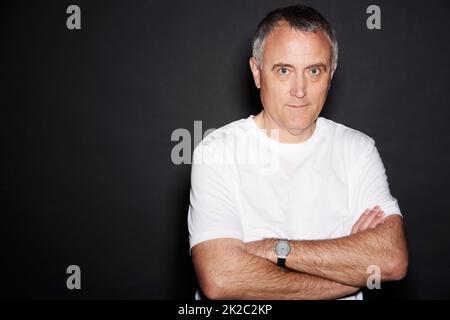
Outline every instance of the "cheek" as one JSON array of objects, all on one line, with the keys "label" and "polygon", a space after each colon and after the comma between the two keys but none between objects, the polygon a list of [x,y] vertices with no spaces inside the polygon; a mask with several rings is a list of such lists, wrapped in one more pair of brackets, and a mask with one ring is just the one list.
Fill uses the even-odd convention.
[{"label": "cheek", "polygon": [[324,81],[323,82],[317,83],[316,83],[310,87],[310,89],[309,94],[311,99],[316,102],[319,102],[325,99],[326,96],[328,91],[328,82]]},{"label": "cheek", "polygon": [[261,86],[261,96],[266,103],[270,103],[273,106],[284,103],[283,102],[289,94],[289,85],[288,81],[278,81],[274,80],[272,81],[264,81]]}]

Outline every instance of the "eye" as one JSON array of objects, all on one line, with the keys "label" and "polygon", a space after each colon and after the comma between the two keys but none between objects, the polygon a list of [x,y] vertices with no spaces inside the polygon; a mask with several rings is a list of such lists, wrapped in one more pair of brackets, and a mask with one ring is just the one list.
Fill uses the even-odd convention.
[{"label": "eye", "polygon": [[316,67],[312,67],[309,71],[312,76],[317,76],[321,74],[321,72],[320,68]]},{"label": "eye", "polygon": [[282,76],[287,76],[289,73],[289,69],[286,67],[281,67],[277,69],[277,72]]}]

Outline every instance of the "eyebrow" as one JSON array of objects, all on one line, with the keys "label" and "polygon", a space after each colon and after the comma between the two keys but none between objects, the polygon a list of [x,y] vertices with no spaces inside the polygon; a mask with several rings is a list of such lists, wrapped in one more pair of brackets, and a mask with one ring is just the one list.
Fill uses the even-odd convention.
[{"label": "eyebrow", "polygon": [[[294,66],[290,64],[284,63],[280,62],[282,63],[277,63],[273,65],[271,69],[272,71],[277,68],[280,67],[296,68]],[[322,62],[317,62],[319,63],[316,63],[309,65],[304,69],[306,69],[314,67],[324,68],[326,72],[327,68],[327,66],[326,64]]]}]

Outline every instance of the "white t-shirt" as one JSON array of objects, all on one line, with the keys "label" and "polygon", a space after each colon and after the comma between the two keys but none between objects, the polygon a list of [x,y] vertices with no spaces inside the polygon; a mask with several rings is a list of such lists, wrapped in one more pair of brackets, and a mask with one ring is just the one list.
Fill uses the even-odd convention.
[{"label": "white t-shirt", "polygon": [[[281,143],[269,137],[256,124],[252,116],[233,122],[218,129],[206,137],[194,150],[191,178],[190,203],[188,217],[190,248],[203,241],[220,238],[235,238],[246,242],[269,238],[286,238],[292,240],[307,240],[330,239],[349,235],[352,227],[365,209],[379,205],[386,215],[401,214],[397,201],[391,194],[383,164],[372,138],[358,131],[322,117],[318,117],[314,134],[303,143],[293,144]],[[351,298],[362,299],[361,292]]]}]

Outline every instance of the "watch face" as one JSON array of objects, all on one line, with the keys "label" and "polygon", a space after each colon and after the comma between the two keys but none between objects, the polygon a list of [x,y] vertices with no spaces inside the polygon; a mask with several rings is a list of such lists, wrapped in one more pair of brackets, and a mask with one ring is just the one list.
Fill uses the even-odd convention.
[{"label": "watch face", "polygon": [[287,256],[290,252],[290,247],[287,241],[281,241],[283,242],[279,242],[276,246],[276,253],[280,256]]}]

